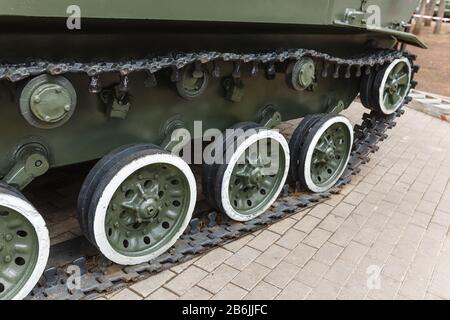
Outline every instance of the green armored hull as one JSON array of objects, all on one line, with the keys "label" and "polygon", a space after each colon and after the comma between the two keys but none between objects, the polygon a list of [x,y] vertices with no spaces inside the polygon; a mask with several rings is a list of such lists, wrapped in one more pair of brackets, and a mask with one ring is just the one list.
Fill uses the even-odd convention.
[{"label": "green armored hull", "polygon": [[[404,44],[425,47],[416,37],[405,31],[417,1],[298,0],[244,1],[163,1],[159,0],[109,1],[4,1],[0,5],[0,128],[0,177],[3,183],[0,200],[0,233],[9,239],[0,251],[0,298],[23,298],[31,289],[45,266],[49,247],[45,224],[39,214],[18,192],[51,168],[100,159],[87,177],[79,198],[79,220],[85,235],[109,259],[120,264],[138,264],[159,256],[172,246],[187,226],[195,207],[197,190],[194,176],[185,161],[203,165],[203,191],[211,205],[235,221],[248,221],[261,215],[276,199],[287,179],[298,183],[310,192],[323,192],[334,186],[344,171],[352,150],[353,130],[347,119],[338,115],[360,94],[364,106],[385,117],[395,114],[402,106],[413,83],[413,57],[398,50]],[[273,128],[281,120],[304,118],[289,144]],[[238,142],[225,136],[205,139],[205,130],[223,131],[228,128],[240,129]],[[223,163],[203,161],[208,148],[215,149],[209,156],[230,151],[231,156]],[[181,154],[179,149],[201,138],[200,156]],[[260,141],[272,152],[262,154]],[[27,248],[22,254],[16,247],[21,244]],[[275,162],[277,166],[269,173],[265,170]],[[249,152],[257,144],[256,153]]]}]

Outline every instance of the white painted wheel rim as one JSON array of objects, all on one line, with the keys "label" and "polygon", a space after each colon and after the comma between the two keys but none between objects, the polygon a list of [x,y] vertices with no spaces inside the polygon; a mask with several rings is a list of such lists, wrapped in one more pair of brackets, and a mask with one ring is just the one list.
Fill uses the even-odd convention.
[{"label": "white painted wheel rim", "polygon": [[44,220],[35,208],[27,201],[17,196],[4,193],[0,195],[0,203],[1,205],[19,213],[29,221],[34,228],[37,236],[39,251],[37,257],[36,265],[31,275],[22,287],[12,299],[15,300],[20,300],[25,298],[34,288],[45,270],[49,258],[50,244],[49,233]]},{"label": "white painted wheel rim", "polygon": [[[246,138],[237,148],[233,155],[231,157],[224,174],[221,185],[221,198],[222,206],[226,214],[232,219],[238,221],[249,221],[257,217],[267,211],[276,200],[283,189],[289,171],[290,157],[288,144],[285,138],[279,133],[273,130],[262,130]],[[248,148],[257,141],[264,139],[272,139],[278,142],[284,152],[285,163],[284,166],[285,169],[280,183],[274,195],[270,201],[267,201],[267,204],[252,214],[244,214],[240,213],[233,208],[229,195],[229,186],[233,170],[240,157],[246,150]]]},{"label": "white painted wheel rim", "polygon": [[[350,158],[353,141],[353,127],[350,122],[346,117],[342,116],[337,116],[330,119],[323,123],[319,129],[315,134],[309,146],[306,154],[304,172],[305,182],[309,190],[316,193],[325,192],[331,188],[328,186],[319,186],[313,182],[311,171],[311,163],[314,150],[320,138],[326,130],[334,124],[339,122],[344,123],[349,130],[350,134],[350,146],[346,161],[347,164]],[[346,168],[344,165],[340,173],[331,181],[330,181],[329,185],[334,186],[339,179]]]},{"label": "white painted wheel rim", "polygon": [[[189,166],[180,158],[170,154],[155,154],[142,157],[133,161],[121,168],[104,189],[96,207],[93,227],[94,231],[94,239],[98,247],[104,256],[115,263],[122,265],[134,265],[150,261],[162,254],[172,247],[187,227],[192,217],[196,202],[197,194],[195,178]],[[184,173],[188,183],[190,191],[190,196],[189,203],[186,215],[174,237],[163,246],[151,253],[140,256],[132,256],[124,255],[116,251],[111,245],[107,237],[105,225],[105,218],[109,204],[114,194],[119,187],[131,174],[140,169],[147,166],[159,163],[166,164],[174,166]]]},{"label": "white painted wheel rim", "polygon": [[386,107],[384,103],[384,89],[386,85],[389,75],[394,68],[400,63],[406,63],[408,67],[409,73],[408,71],[409,80],[411,80],[412,72],[412,68],[410,62],[407,58],[401,58],[393,61],[388,67],[385,72],[378,92],[379,96],[379,102],[380,108],[383,114],[389,115],[394,113],[400,108],[404,101],[410,89],[410,81],[409,81],[407,89],[399,102],[395,107],[391,109]]}]

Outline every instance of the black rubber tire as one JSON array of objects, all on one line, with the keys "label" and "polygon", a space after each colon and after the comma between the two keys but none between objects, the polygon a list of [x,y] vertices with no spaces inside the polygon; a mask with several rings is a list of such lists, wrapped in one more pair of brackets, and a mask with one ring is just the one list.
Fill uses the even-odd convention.
[{"label": "black rubber tire", "polygon": [[[221,195],[222,185],[224,174],[228,166],[228,162],[223,164],[219,165],[215,174],[214,179],[214,184],[212,189],[214,193],[213,195],[213,199],[216,205],[216,208],[222,212],[225,212],[225,208],[224,210],[221,199]],[[247,127],[243,130],[246,130],[253,129],[257,131],[262,130],[267,130],[267,129],[257,125],[258,126]],[[226,145],[224,148],[224,156],[225,158],[226,150],[229,148],[233,147],[232,143],[234,143],[234,141],[227,141]]]},{"label": "black rubber tire", "polygon": [[0,192],[5,193],[19,197],[24,200],[26,200],[28,201],[23,194],[19,190],[14,187],[7,184],[3,182],[0,182]]},{"label": "black rubber tire", "polygon": [[305,139],[311,127],[318,121],[319,121],[323,114],[315,114],[313,115],[308,115],[302,120],[293,133],[290,141],[289,142],[289,146],[291,157],[290,161],[289,176],[291,180],[295,182],[299,179],[297,174],[298,158],[299,155]]},{"label": "black rubber tire", "polygon": [[377,73],[377,72],[372,71],[369,75],[364,74],[362,77],[360,85],[360,94],[361,102],[365,108],[372,110],[373,110],[373,101],[372,103],[373,87],[374,79]]},{"label": "black rubber tire", "polygon": [[374,79],[373,88],[372,99],[371,103],[372,105],[372,109],[377,112],[384,115],[384,113],[381,108],[379,101],[380,97],[379,90],[381,85],[383,81],[383,79],[387,69],[388,69],[389,65],[386,65],[381,68],[378,71]]},{"label": "black rubber tire", "polygon": [[[219,209],[219,205],[217,203],[215,192],[216,179],[219,168],[222,165],[214,163],[215,164],[203,164],[202,169],[202,185],[203,193],[210,204],[214,206],[217,209]],[[260,125],[254,122],[240,122],[227,129],[239,129],[246,130],[256,128]],[[212,143],[222,143],[223,147],[222,149],[225,156],[226,148],[228,144],[225,134],[222,137],[222,141],[215,141]]]},{"label": "black rubber tire", "polygon": [[150,147],[157,148],[157,146],[149,144],[134,144],[130,145],[125,145],[114,150],[98,161],[90,171],[83,183],[79,194],[77,203],[78,219],[83,233],[87,236],[89,233],[89,221],[88,217],[90,204],[91,204],[93,195],[100,181],[111,167],[127,154],[141,151],[150,148]]},{"label": "black rubber tire", "polygon": [[88,230],[88,238],[94,245],[95,243],[94,233],[92,228],[94,222],[96,206],[105,188],[110,182],[111,180],[123,166],[145,155],[163,154],[167,154],[168,152],[163,150],[160,148],[150,144],[144,149],[137,150],[132,147],[122,151],[119,156],[114,163],[110,163],[104,170],[104,174],[100,177],[97,185],[92,195],[87,214]]},{"label": "black rubber tire", "polygon": [[332,114],[325,114],[311,127],[305,139],[298,158],[299,162],[297,168],[297,173],[299,178],[299,182],[303,189],[309,190],[306,181],[304,171],[306,160],[306,158],[309,147],[317,132],[322,126],[326,122],[330,119],[336,116]]}]

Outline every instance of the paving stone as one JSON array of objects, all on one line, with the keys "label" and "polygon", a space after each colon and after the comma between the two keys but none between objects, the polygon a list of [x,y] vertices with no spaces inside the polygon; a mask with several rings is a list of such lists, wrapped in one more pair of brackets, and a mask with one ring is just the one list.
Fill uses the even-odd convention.
[{"label": "paving stone", "polygon": [[297,224],[293,227],[298,230],[306,233],[310,233],[321,221],[321,220],[315,217],[308,215],[307,215],[297,223]]},{"label": "paving stone", "polygon": [[184,294],[180,297],[180,300],[209,300],[212,296],[213,295],[209,292],[203,289],[196,286],[194,286],[194,287],[190,289]]},{"label": "paving stone", "polygon": [[401,286],[398,294],[404,296],[406,299],[421,300],[425,298],[426,293],[428,285],[428,280],[421,278],[415,274],[409,274],[403,282]]},{"label": "paving stone", "polygon": [[393,186],[392,184],[385,182],[381,181],[376,184],[376,185],[372,190],[382,194],[387,195],[391,190]]},{"label": "paving stone", "polygon": [[335,232],[344,221],[344,219],[340,217],[333,214],[329,214],[319,225],[319,228],[321,228],[330,232]]},{"label": "paving stone", "polygon": [[307,235],[306,233],[293,229],[289,229],[276,243],[279,245],[283,247],[291,250],[295,248]]},{"label": "paving stone", "polygon": [[356,265],[344,260],[340,259],[337,259],[333,264],[324,276],[324,278],[329,280],[337,284],[342,287],[350,276],[354,269],[355,269]]},{"label": "paving stone", "polygon": [[284,288],[282,292],[278,295],[276,299],[283,300],[300,300],[305,299],[312,290],[311,288],[300,282],[294,280],[289,283],[289,285],[285,288]]},{"label": "paving stone", "polygon": [[300,270],[300,268],[292,264],[283,261],[275,268],[265,277],[264,281],[282,289],[293,279]]},{"label": "paving stone", "polygon": [[331,232],[318,228],[316,228],[302,241],[303,243],[315,248],[319,248],[329,239],[332,234]]},{"label": "paving stone", "polygon": [[263,251],[265,250],[274,243],[280,238],[280,235],[276,233],[266,230],[262,232],[252,240],[248,243],[248,246],[252,247],[258,250]]},{"label": "paving stone", "polygon": [[370,217],[377,208],[377,205],[372,203],[367,202],[363,202],[357,206],[354,210],[353,213],[364,216],[369,217]]},{"label": "paving stone", "polygon": [[213,250],[204,255],[198,260],[193,264],[197,266],[197,267],[201,267],[200,268],[209,272],[213,271],[213,270],[231,256],[233,255],[233,253],[229,251],[219,247],[219,248]]},{"label": "paving stone", "polygon": [[196,262],[199,258],[200,257],[196,257],[194,258],[189,260],[185,262],[175,266],[170,269],[172,271],[178,274],[183,272],[185,270],[190,266]]},{"label": "paving stone", "polygon": [[418,181],[415,181],[411,186],[410,190],[418,192],[423,194],[427,190],[428,186],[429,185]]},{"label": "paving stone", "polygon": [[424,200],[421,200],[419,204],[416,209],[418,211],[429,215],[433,215],[434,211],[436,208],[436,204],[432,202]]},{"label": "paving stone", "polygon": [[394,184],[396,183],[400,176],[396,174],[392,173],[384,173],[381,179],[382,182],[385,182],[393,185]]},{"label": "paving stone", "polygon": [[311,215],[319,219],[323,219],[324,218],[333,210],[333,206],[323,203],[315,206],[309,213],[309,215]]},{"label": "paving stone", "polygon": [[329,205],[333,207],[337,206],[341,202],[344,197],[344,195],[339,194],[335,194],[337,195],[334,195],[329,199],[325,201],[325,204]]},{"label": "paving stone", "polygon": [[340,225],[342,226],[333,234],[329,240],[330,242],[340,246],[345,247],[354,237],[358,231],[354,229],[344,226]]},{"label": "paving stone", "polygon": [[[381,180],[382,176],[374,173],[369,173],[362,181],[373,185],[374,186]],[[373,186],[372,189],[373,191]]]},{"label": "paving stone", "polygon": [[403,260],[399,258],[394,256],[390,256],[387,261],[383,268],[382,274],[387,276],[393,279],[398,281],[402,281],[407,271],[409,264]]},{"label": "paving stone", "polygon": [[293,264],[299,267],[303,267],[312,257],[317,251],[318,250],[314,248],[301,243],[283,260],[289,263]]},{"label": "paving stone", "polygon": [[351,274],[345,285],[341,290],[338,296],[338,299],[343,300],[357,299],[361,300],[366,298],[368,292],[373,283],[371,277],[369,276],[373,276],[373,273],[366,270],[363,272],[357,269],[356,271]]},{"label": "paving stone", "polygon": [[175,300],[179,298],[177,295],[168,290],[164,288],[160,288],[148,296],[145,300]]},{"label": "paving stone", "polygon": [[373,184],[371,184],[367,182],[361,181],[363,182],[359,182],[357,186],[355,187],[354,191],[357,192],[361,193],[365,195],[368,195],[371,191],[373,188]]},{"label": "paving stone", "polygon": [[368,296],[369,297],[376,300],[393,300],[396,296],[399,290],[401,283],[401,282],[390,278],[386,276],[382,276],[381,278],[381,282],[380,289],[369,289]]},{"label": "paving stone", "polygon": [[391,204],[393,203],[388,202],[383,199],[378,203],[376,209],[375,207],[375,211],[379,213],[389,217],[392,216],[395,210],[395,205]]},{"label": "paving stone", "polygon": [[282,247],[276,244],[274,244],[261,254],[255,261],[262,265],[263,265],[269,268],[275,268],[280,262],[283,258],[287,256],[290,252],[289,250]]},{"label": "paving stone", "polygon": [[281,291],[280,289],[274,286],[263,281],[262,281],[258,283],[256,287],[251,290],[244,298],[244,300],[273,300]]},{"label": "paving stone", "polygon": [[296,280],[301,282],[305,284],[310,287],[316,287],[325,274],[329,270],[329,266],[325,264],[312,259],[298,272],[295,278]]},{"label": "paving stone", "polygon": [[332,300],[336,299],[338,295],[341,287],[332,282],[326,279],[322,279],[319,283],[316,288],[315,287],[307,297],[308,300]]},{"label": "paving stone", "polygon": [[443,299],[449,300],[450,298],[450,277],[446,276],[438,275],[436,275],[432,281],[432,282],[428,290],[429,292],[430,293],[435,295]]},{"label": "paving stone", "polygon": [[442,194],[441,192],[437,192],[429,190],[430,191],[425,192],[424,196],[423,194],[423,199],[430,202],[438,204],[442,196]]},{"label": "paving stone", "polygon": [[432,216],[428,215],[418,211],[414,211],[413,215],[410,221],[410,223],[424,228],[427,228],[431,220]]},{"label": "paving stone", "polygon": [[334,244],[330,242],[326,242],[317,252],[314,256],[314,259],[318,261],[328,265],[331,266],[333,263],[341,253],[343,250],[343,248]]},{"label": "paving stone", "polygon": [[383,262],[387,261],[395,247],[395,244],[383,242],[384,241],[376,241],[378,242],[374,243],[367,253],[366,257],[367,256],[379,260]]},{"label": "paving stone", "polygon": [[389,218],[389,217],[381,213],[377,210],[369,217],[365,225],[365,227],[371,227],[376,230],[378,231],[382,231],[387,222]]},{"label": "paving stone", "polygon": [[176,275],[175,273],[169,270],[166,270],[159,273],[137,283],[131,286],[131,289],[144,297],[146,297],[157,289],[162,286]]},{"label": "paving stone", "polygon": [[127,288],[125,288],[114,294],[110,299],[111,300],[142,300],[143,298],[141,296]]},{"label": "paving stone", "polygon": [[354,191],[344,198],[344,202],[354,206],[358,206],[363,200],[365,198],[365,194]]},{"label": "paving stone", "polygon": [[243,270],[246,267],[253,261],[261,254],[261,252],[257,250],[247,246],[244,246],[237,252],[232,256],[225,261],[225,263],[234,268],[239,270]]},{"label": "paving stone", "polygon": [[438,224],[444,227],[448,227],[450,224],[450,213],[446,213],[443,211],[436,210],[433,216],[432,217],[431,222]]},{"label": "paving stone", "polygon": [[337,297],[338,300],[364,300],[367,294],[368,290],[366,286],[347,285],[341,289]]},{"label": "paving stone", "polygon": [[386,195],[384,199],[384,201],[386,201],[395,205],[399,205],[402,201],[405,195],[405,192],[393,191],[392,189],[391,192]]},{"label": "paving stone", "polygon": [[200,281],[205,278],[208,273],[205,271],[195,266],[191,266],[178,275],[165,285],[166,288],[175,293],[181,296],[185,293]]},{"label": "paving stone", "polygon": [[222,264],[202,280],[198,284],[198,286],[207,290],[213,293],[217,293],[231,281],[239,272],[239,271],[225,264]]},{"label": "paving stone", "polygon": [[383,194],[372,190],[365,198],[364,201],[365,202],[373,204],[377,204],[381,202],[384,199],[385,195]]},{"label": "paving stone", "polygon": [[231,282],[249,291],[253,289],[270,271],[270,269],[263,266],[257,263],[253,262],[237,275]]},{"label": "paving stone", "polygon": [[365,255],[368,252],[369,248],[359,243],[351,241],[346,247],[345,247],[340,256],[340,260],[341,259],[355,265],[359,263]]},{"label": "paving stone", "polygon": [[359,232],[366,222],[368,218],[367,217],[356,214],[352,214],[347,218],[341,226],[340,228],[349,228],[355,231]]},{"label": "paving stone", "polygon": [[240,300],[249,292],[231,283],[229,283],[217,294],[213,296],[212,300]]},{"label": "paving stone", "polygon": [[350,214],[355,208],[355,206],[350,204],[344,203],[340,203],[339,205],[335,207],[332,211],[334,215],[339,216],[343,218],[347,218]]},{"label": "paving stone", "polygon": [[238,251],[254,238],[255,236],[251,234],[250,234],[243,237],[233,241],[223,246],[226,250],[233,252],[237,252]]},{"label": "paving stone", "polygon": [[286,219],[276,223],[269,227],[269,230],[279,234],[282,235],[284,235],[297,221],[294,219],[290,218],[286,218]]}]

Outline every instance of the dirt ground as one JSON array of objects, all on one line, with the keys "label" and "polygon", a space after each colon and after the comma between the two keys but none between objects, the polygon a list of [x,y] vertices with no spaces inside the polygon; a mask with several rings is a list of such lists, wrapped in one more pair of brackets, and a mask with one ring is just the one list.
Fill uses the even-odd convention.
[{"label": "dirt ground", "polygon": [[442,33],[438,35],[433,34],[434,23],[431,27],[424,27],[420,36],[419,36],[422,41],[426,43],[429,49],[425,50],[408,46],[407,50],[416,53],[418,56],[417,62],[421,67],[417,77],[419,84],[417,88],[419,90],[425,91],[450,97],[450,23],[445,23],[442,29]]}]

